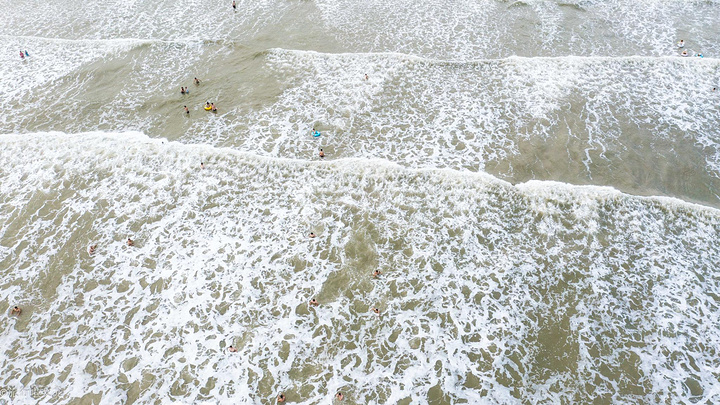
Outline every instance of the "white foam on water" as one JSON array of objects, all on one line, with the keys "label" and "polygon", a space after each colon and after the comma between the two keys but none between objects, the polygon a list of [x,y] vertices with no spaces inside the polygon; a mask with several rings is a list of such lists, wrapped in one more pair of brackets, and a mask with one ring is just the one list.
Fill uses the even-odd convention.
[{"label": "white foam on water", "polygon": [[[231,124],[232,132],[244,134],[233,141],[226,137],[220,140],[243,149],[278,156],[308,158],[318,147],[333,146],[342,156],[387,157],[406,166],[484,169],[486,162],[499,163],[526,152],[519,149],[521,142],[569,139],[583,154],[574,158],[575,150],[567,150],[571,159],[581,160],[589,177],[598,166],[629,157],[624,155],[641,140],[658,150],[639,150],[640,154],[673,154],[663,144],[696,144],[706,162],[708,175],[717,176],[719,170],[718,117],[718,93],[710,91],[718,81],[718,59],[683,59],[675,57],[602,57],[512,58],[463,62],[428,60],[397,54],[321,54],[303,51],[272,50],[268,56],[268,67],[286,81],[286,88],[275,103],[249,117],[243,116]],[[309,135],[314,124],[322,130],[323,138],[313,140]],[[200,140],[200,135],[188,139]]]},{"label": "white foam on water", "polygon": [[475,59],[479,57],[505,57],[513,55],[535,56],[550,55],[620,55],[637,54],[659,56],[675,53],[674,44],[679,38],[692,38],[692,51],[713,55],[719,54],[715,39],[720,18],[715,2],[682,1],[670,3],[663,1],[647,1],[640,3],[625,0],[566,2],[525,0],[508,2],[431,0],[420,3],[407,0],[386,1],[372,0],[361,3],[324,1],[316,2],[324,23],[343,43],[357,51],[368,52],[393,51],[443,58]]},{"label": "white foam on water", "polygon": [[[73,74],[85,66],[119,52],[126,51],[137,43],[131,40],[123,41],[106,41],[101,48],[90,42],[76,42],[48,41],[44,39],[24,37],[14,38],[5,36],[0,43],[0,101],[4,110],[10,112],[18,109],[18,114],[32,107],[24,104],[28,102],[28,93],[40,88],[53,86],[53,82]],[[13,114],[3,114],[2,120],[4,125],[13,118]],[[19,55],[19,51],[28,51],[30,56],[22,60]],[[52,96],[43,102],[56,102]]]},{"label": "white foam on water", "polygon": [[[414,403],[471,403],[573,402],[587,397],[622,403],[717,401],[720,281],[718,277],[720,217],[718,210],[664,198],[630,196],[609,188],[535,182],[514,186],[485,174],[431,169],[413,170],[380,160],[346,159],[322,162],[264,157],[205,145],[186,145],[133,133],[92,133],[69,135],[55,132],[1,136],[0,160],[13,170],[0,170],[0,239],[2,243],[0,302],[25,308],[21,318],[0,317],[2,340],[12,349],[0,353],[4,386],[28,395],[27,387],[45,387],[40,399],[54,395],[60,403],[94,392],[105,402],[126,402],[130,391],[141,402],[257,403],[271,400],[282,391],[295,403],[330,403],[333,393],[342,389],[349,403],[395,403],[410,397]],[[85,250],[89,243],[98,243],[98,252],[89,258]],[[377,281],[368,277],[375,268],[384,272]],[[321,304],[312,310],[306,303],[314,296]],[[131,249],[123,243],[130,236],[137,242]],[[230,343],[239,349],[234,355],[225,350]],[[370,313],[370,307],[380,307],[381,316]]]},{"label": "white foam on water", "polygon": [[70,0],[62,3],[36,3],[21,1],[9,3],[7,8],[6,23],[0,30],[0,34],[81,39],[147,38],[167,40],[215,40],[243,38],[256,33],[263,27],[275,24],[286,13],[293,8],[291,3],[267,0],[237,2],[238,10],[234,13],[230,2],[189,0],[179,3],[169,0],[161,0],[150,3],[112,0],[100,2]]}]

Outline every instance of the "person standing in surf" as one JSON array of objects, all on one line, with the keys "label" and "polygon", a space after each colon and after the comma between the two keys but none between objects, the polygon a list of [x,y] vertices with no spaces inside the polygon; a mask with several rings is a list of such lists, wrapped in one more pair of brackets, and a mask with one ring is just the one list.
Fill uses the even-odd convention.
[{"label": "person standing in surf", "polygon": [[232,3],[232,7],[235,12],[236,10],[236,3],[234,0]]}]

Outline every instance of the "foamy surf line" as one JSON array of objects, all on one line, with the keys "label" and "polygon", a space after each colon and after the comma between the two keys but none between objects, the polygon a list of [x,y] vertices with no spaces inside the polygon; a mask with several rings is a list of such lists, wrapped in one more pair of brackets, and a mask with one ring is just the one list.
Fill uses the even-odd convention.
[{"label": "foamy surf line", "polygon": [[150,38],[79,38],[75,39],[69,38],[58,38],[35,36],[22,36],[0,35],[0,40],[5,40],[9,42],[25,42],[29,41],[36,42],[44,42],[56,44],[78,44],[82,45],[87,44],[114,45],[134,45],[157,44],[186,44],[209,43],[217,43],[221,44],[225,43],[232,44],[241,42],[238,41],[220,39],[200,38],[186,38],[172,39]]},{"label": "foamy surf line", "polygon": [[[523,399],[560,402],[589,397],[624,403],[715,401],[720,390],[714,347],[720,346],[717,263],[720,259],[720,216],[717,211],[680,202],[624,195],[612,189],[537,182],[514,186],[487,175],[435,169],[408,169],[380,160],[311,161],[271,158],[205,145],[187,145],[134,133],[91,133],[74,134],[46,133],[1,136],[0,214],[0,302],[24,308],[21,317],[0,317],[0,335],[11,349],[0,353],[0,363],[17,401],[181,402],[262,403],[283,392],[293,404],[330,403],[335,393],[342,390],[348,403],[522,403]],[[86,251],[89,244],[99,245],[92,256]]]},{"label": "foamy surf line", "polygon": [[575,197],[581,197],[603,199],[621,197],[658,202],[666,205],[707,212],[713,215],[720,215],[720,209],[699,204],[668,196],[638,196],[622,192],[610,186],[576,185],[555,181],[533,180],[523,183],[513,184],[485,172],[462,171],[450,168],[409,168],[395,162],[380,158],[346,158],[322,160],[310,160],[262,155],[251,152],[245,152],[231,148],[214,146],[209,144],[189,144],[151,137],[143,133],[133,131],[117,133],[105,132],[93,132],[70,134],[55,131],[51,132],[26,134],[0,134],[0,143],[13,142],[47,141],[48,136],[61,141],[75,141],[79,143],[95,142],[104,140],[121,141],[132,141],[142,144],[149,144],[161,148],[163,144],[173,148],[188,149],[188,153],[201,153],[208,156],[230,155],[242,158],[260,161],[266,164],[279,163],[300,167],[305,166],[330,166],[345,173],[372,168],[444,175],[453,178],[497,184],[503,187],[513,187],[524,194],[534,194],[557,198],[559,194],[566,193]]},{"label": "foamy surf line", "polygon": [[326,53],[309,50],[298,50],[279,48],[272,48],[267,51],[272,54],[301,56],[328,59],[367,59],[390,58],[399,60],[437,64],[468,65],[487,63],[545,61],[568,61],[588,63],[626,61],[626,62],[689,61],[711,64],[717,64],[720,59],[711,57],[695,57],[691,56],[685,57],[680,56],[620,55],[607,56],[581,55],[549,56],[536,56],[528,57],[515,55],[501,58],[459,59],[446,59],[430,58],[417,55],[397,52]]}]

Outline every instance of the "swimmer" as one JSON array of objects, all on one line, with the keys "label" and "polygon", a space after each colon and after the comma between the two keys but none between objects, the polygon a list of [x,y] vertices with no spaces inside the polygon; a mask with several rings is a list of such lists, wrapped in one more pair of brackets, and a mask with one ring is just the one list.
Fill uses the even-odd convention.
[{"label": "swimmer", "polygon": [[23,51],[20,51],[20,55],[21,59],[25,59],[25,55],[24,55]]},{"label": "swimmer", "polygon": [[19,316],[20,315],[22,311],[18,306],[14,306],[14,307],[11,311],[11,315]]},{"label": "swimmer", "polygon": [[312,231],[309,235],[310,238],[315,238],[316,236]]},{"label": "swimmer", "polygon": [[211,108],[211,105],[209,101],[207,101],[205,107],[207,109]]},{"label": "swimmer", "polygon": [[279,394],[277,397],[277,401],[278,403],[282,403],[286,401],[284,394]]},{"label": "swimmer", "polygon": [[189,110],[187,106],[184,106],[184,109],[185,113],[189,115]]},{"label": "swimmer", "polygon": [[319,302],[315,299],[314,298],[310,300],[309,303],[312,306],[319,306]]},{"label": "swimmer", "polygon": [[324,155],[323,149],[320,149],[319,153],[319,157],[322,158],[326,157],[325,156],[325,153]]},{"label": "swimmer", "polygon": [[685,46],[684,42],[685,41],[681,39],[677,44],[678,49],[679,48],[683,48]]},{"label": "swimmer", "polygon": [[369,77],[366,73],[365,75],[365,79],[366,81],[370,78]]},{"label": "swimmer", "polygon": [[235,349],[232,345],[230,347],[229,345],[228,351],[232,353],[238,352],[237,351],[236,347]]},{"label": "swimmer", "polygon": [[181,87],[181,94],[186,94],[185,89],[184,87]]},{"label": "swimmer", "polygon": [[704,57],[703,54],[699,53],[698,53],[694,56],[702,58]]},{"label": "swimmer", "polygon": [[97,244],[93,245],[91,245],[88,247],[88,251],[89,255],[94,255],[95,251],[96,253]]},{"label": "swimmer", "polygon": [[338,401],[342,401],[344,399],[344,395],[340,392],[337,392],[335,396],[335,397]]},{"label": "swimmer", "polygon": [[126,243],[127,243],[128,246],[134,246],[134,241],[132,239],[128,238]]},{"label": "swimmer", "polygon": [[232,7],[235,11],[236,9],[236,3],[234,0],[232,3]]},{"label": "swimmer", "polygon": [[378,278],[380,276],[381,272],[379,270],[375,270],[372,274],[373,279],[374,278]]},{"label": "swimmer", "polygon": [[195,85],[199,85],[200,84],[200,80],[196,77],[194,79],[194,83]]},{"label": "swimmer", "polygon": [[205,167],[203,162],[202,161],[200,167],[201,165],[201,169],[204,169]]},{"label": "swimmer", "polygon": [[372,309],[372,313],[373,312],[376,314],[380,314],[380,310],[377,308],[373,307]]},{"label": "swimmer", "polygon": [[688,56],[688,54],[687,50],[683,50],[681,54],[681,56],[686,57]]},{"label": "swimmer", "polygon": [[25,56],[28,57],[29,57],[29,54],[27,50],[25,50]]},{"label": "swimmer", "polygon": [[217,112],[217,108],[215,107],[214,103],[211,103],[211,111],[213,112]]}]

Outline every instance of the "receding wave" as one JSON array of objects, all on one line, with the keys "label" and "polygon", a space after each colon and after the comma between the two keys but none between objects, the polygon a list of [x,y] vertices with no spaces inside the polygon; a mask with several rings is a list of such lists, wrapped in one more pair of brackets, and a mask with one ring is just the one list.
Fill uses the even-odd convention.
[{"label": "receding wave", "polygon": [[[339,389],[351,403],[521,402],[519,398],[564,402],[591,397],[626,403],[710,401],[718,390],[716,363],[720,333],[713,316],[717,311],[720,214],[717,210],[668,199],[634,197],[610,189],[535,182],[515,186],[487,175],[444,170],[412,170],[379,161],[347,160],[328,162],[269,158],[203,145],[186,145],[134,134],[42,134],[8,135],[0,138],[0,159],[13,171],[0,170],[1,301],[24,308],[20,318],[1,317],[0,323],[14,349],[0,353],[0,363],[19,401],[31,398],[22,386],[33,386],[45,398],[78,401],[88,391],[77,389],[91,380],[97,383],[92,395],[101,402],[204,402],[269,401],[281,391],[294,403],[327,403]],[[98,246],[94,256],[86,252],[90,243]],[[307,306],[314,297],[320,306]]]}]

